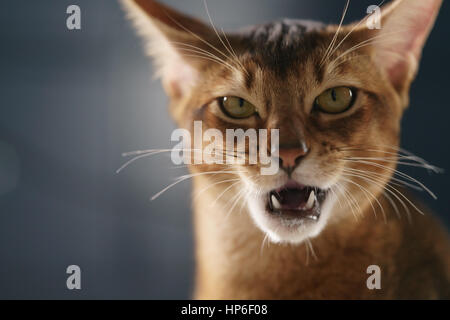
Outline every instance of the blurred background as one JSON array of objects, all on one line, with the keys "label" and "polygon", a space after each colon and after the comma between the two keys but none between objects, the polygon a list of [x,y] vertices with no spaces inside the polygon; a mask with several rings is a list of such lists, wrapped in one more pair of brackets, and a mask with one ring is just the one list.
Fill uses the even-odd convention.
[{"label": "blurred background", "polygon": [[[138,161],[119,174],[114,173],[126,159],[121,156],[123,152],[152,148],[171,148],[170,135],[174,127],[166,111],[167,100],[159,82],[152,80],[151,65],[143,53],[141,43],[117,2],[110,0],[42,0],[38,1],[4,0],[0,5],[0,276],[0,299],[51,298],[74,299],[82,298],[143,299],[189,298],[193,287],[193,248],[190,206],[190,184],[184,182],[151,203],[149,197],[186,172],[173,167],[167,155],[160,155]],[[450,63],[450,12],[449,3],[445,3],[424,52],[420,73],[411,90],[412,103],[404,118],[403,129],[403,147],[450,171],[449,126],[450,111],[448,102]],[[284,17],[319,20],[330,23],[338,23],[346,0],[226,0],[207,0],[215,24],[226,29],[231,29]],[[437,212],[444,223],[449,227],[450,181],[448,174],[430,175],[424,170],[404,170],[421,180],[438,194],[439,199],[435,202],[423,193],[422,199]],[[202,0],[164,0],[164,2],[192,15],[207,19]],[[82,272],[82,289],[70,291],[66,288],[66,267],[72,264],[80,265]],[[81,30],[70,31],[66,27],[66,7],[75,3],[81,7]],[[346,23],[362,18],[373,1],[351,1]]]}]

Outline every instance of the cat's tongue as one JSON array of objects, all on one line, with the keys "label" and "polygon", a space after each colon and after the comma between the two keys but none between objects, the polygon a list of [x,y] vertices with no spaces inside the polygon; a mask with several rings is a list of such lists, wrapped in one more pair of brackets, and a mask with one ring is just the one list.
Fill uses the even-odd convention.
[{"label": "cat's tongue", "polygon": [[270,201],[272,209],[277,210],[307,210],[311,209],[316,199],[314,192],[312,189],[296,183],[294,182],[289,182],[283,187],[278,189],[271,192],[270,197],[271,197]]},{"label": "cat's tongue", "polygon": [[281,203],[283,209],[295,210],[295,209],[299,208],[302,204],[306,203],[307,198],[306,200],[307,195],[305,194],[306,189],[301,190],[301,189],[290,188],[286,188],[279,191],[278,190],[278,194],[280,198],[280,205]]}]

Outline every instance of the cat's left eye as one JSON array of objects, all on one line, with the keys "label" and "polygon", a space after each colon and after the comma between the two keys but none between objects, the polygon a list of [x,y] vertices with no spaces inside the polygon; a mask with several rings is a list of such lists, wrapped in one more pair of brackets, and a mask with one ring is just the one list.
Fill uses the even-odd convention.
[{"label": "cat's left eye", "polygon": [[352,88],[342,86],[329,89],[325,91],[315,99],[315,107],[320,111],[326,113],[335,114],[342,113],[348,110],[353,104],[355,97],[355,92]]},{"label": "cat's left eye", "polygon": [[252,104],[245,100],[241,98],[237,97],[222,97],[218,99],[218,101],[220,106],[223,112],[228,116],[232,118],[240,119],[247,118],[255,114],[256,114],[256,108]]}]

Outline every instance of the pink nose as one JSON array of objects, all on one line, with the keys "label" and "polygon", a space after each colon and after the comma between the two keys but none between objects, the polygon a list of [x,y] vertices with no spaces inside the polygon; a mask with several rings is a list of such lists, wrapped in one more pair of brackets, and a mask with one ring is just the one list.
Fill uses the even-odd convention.
[{"label": "pink nose", "polygon": [[296,167],[299,161],[307,152],[308,151],[303,148],[284,148],[279,150],[279,156],[281,160],[281,166],[285,168],[292,168]]}]

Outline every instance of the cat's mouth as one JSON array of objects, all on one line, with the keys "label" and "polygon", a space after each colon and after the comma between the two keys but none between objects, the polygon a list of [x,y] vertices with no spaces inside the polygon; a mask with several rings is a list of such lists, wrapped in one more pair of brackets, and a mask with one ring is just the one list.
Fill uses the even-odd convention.
[{"label": "cat's mouth", "polygon": [[328,191],[315,187],[302,185],[294,181],[290,181],[282,187],[272,190],[268,193],[266,209],[269,214],[283,219],[296,220],[303,220],[316,221],[320,218],[321,210],[321,206],[325,199]]}]

